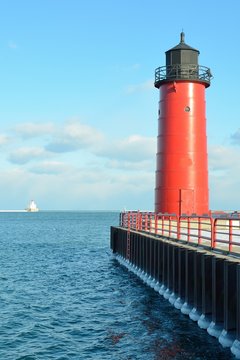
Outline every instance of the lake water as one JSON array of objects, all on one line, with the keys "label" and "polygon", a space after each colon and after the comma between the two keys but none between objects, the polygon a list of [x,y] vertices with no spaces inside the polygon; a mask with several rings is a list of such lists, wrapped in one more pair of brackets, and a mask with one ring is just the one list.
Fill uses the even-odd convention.
[{"label": "lake water", "polygon": [[109,248],[110,226],[118,224],[119,213],[109,212],[41,212],[37,213],[0,213],[0,360],[46,360],[51,359],[66,360],[70,359],[85,360],[116,360],[199,359],[233,359],[230,350],[222,348],[216,339],[210,336],[187,317],[183,315],[166,300],[118,263],[114,258]]}]

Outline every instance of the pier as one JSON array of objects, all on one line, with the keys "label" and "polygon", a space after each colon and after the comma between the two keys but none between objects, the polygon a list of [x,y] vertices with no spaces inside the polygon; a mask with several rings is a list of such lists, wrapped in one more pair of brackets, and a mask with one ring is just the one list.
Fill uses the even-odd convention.
[{"label": "pier", "polygon": [[111,248],[118,260],[132,271],[172,304],[176,308],[196,322],[200,328],[206,329],[209,334],[217,338],[223,347],[230,347],[232,352],[236,357],[240,359],[240,219],[233,218],[228,216],[213,217],[183,216],[179,217],[168,215],[157,215],[153,213],[129,212],[123,212],[120,217],[119,227],[111,227]]}]

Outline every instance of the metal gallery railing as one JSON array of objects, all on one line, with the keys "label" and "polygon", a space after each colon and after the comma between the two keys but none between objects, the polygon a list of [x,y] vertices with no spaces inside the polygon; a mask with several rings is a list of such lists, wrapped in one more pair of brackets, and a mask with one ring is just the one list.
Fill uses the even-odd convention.
[{"label": "metal gallery railing", "polygon": [[153,212],[125,211],[120,214],[120,226],[132,230],[150,233],[156,235],[186,242],[187,243],[199,246],[207,247],[208,249],[217,250],[230,253],[235,253],[240,255],[240,217],[236,215],[232,217],[228,214],[214,215],[210,216],[184,215],[179,216],[167,214],[157,214]]},{"label": "metal gallery railing", "polygon": [[155,85],[162,81],[169,80],[193,80],[202,81],[208,83],[209,85],[212,77],[212,75],[210,69],[204,66],[193,64],[175,64],[171,65],[163,66],[157,68],[155,71]]}]

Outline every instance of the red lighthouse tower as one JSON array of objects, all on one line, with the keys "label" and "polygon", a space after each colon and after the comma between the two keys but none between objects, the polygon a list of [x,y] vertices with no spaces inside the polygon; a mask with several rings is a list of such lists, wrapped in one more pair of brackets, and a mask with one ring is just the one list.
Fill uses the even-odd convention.
[{"label": "red lighthouse tower", "polygon": [[179,214],[177,215],[195,213],[200,215],[209,212],[208,189],[208,168],[206,126],[205,103],[205,88],[210,87],[210,80],[212,76],[209,68],[198,65],[198,61],[199,51],[187,45],[184,40],[184,34],[182,31],[179,44],[166,52],[166,65],[156,69],[155,74],[155,87],[160,90],[157,159],[155,196],[155,212],[160,213]]}]

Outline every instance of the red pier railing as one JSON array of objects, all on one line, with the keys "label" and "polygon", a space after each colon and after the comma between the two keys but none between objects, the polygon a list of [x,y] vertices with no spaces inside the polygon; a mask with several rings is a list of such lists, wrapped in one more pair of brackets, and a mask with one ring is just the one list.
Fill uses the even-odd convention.
[{"label": "red pier railing", "polygon": [[240,218],[238,213],[228,214],[219,214],[208,216],[201,216],[193,215],[189,216],[185,215],[178,216],[169,214],[157,214],[153,212],[127,211],[120,214],[120,226],[132,230],[147,232],[153,234],[186,242],[192,244],[226,252],[240,254]]}]

